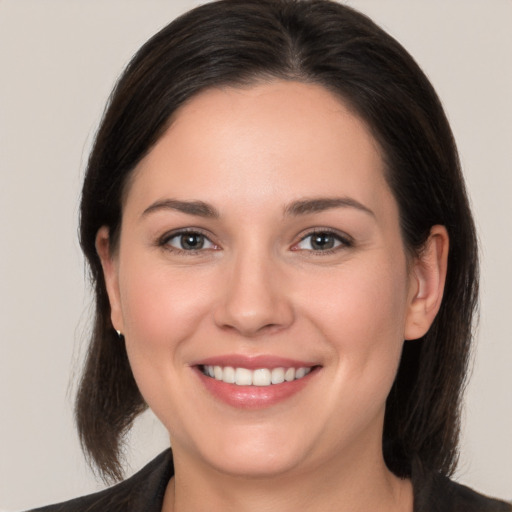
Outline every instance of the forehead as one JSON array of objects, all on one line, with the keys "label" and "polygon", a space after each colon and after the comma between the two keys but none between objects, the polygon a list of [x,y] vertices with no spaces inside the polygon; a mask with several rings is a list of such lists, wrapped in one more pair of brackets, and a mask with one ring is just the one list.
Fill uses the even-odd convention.
[{"label": "forehead", "polygon": [[350,111],[340,99],[319,85],[294,82],[277,81],[242,88],[226,87],[206,90],[194,97],[177,111],[169,128],[137,167],[133,179],[133,191],[138,198],[168,194],[176,197],[204,199],[226,205],[237,201],[245,205],[280,201],[285,202],[305,196],[349,195],[362,202],[376,202],[384,188],[388,192],[380,150],[365,123]]}]

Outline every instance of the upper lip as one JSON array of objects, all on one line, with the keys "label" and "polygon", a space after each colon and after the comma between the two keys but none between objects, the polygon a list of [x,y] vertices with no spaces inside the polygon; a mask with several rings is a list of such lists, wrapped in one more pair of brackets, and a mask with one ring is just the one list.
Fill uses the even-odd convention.
[{"label": "upper lip", "polygon": [[219,366],[224,367],[228,366],[236,368],[244,368],[253,370],[265,368],[272,369],[281,367],[286,368],[314,367],[319,363],[308,361],[303,361],[271,355],[259,355],[249,356],[237,354],[228,354],[205,358],[192,363],[191,366]]}]

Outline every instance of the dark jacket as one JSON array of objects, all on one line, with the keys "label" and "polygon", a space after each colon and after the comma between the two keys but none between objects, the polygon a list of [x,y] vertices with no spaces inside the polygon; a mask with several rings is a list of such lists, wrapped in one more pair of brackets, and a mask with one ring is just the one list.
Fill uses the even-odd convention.
[{"label": "dark jacket", "polygon": [[[96,493],[59,504],[36,509],[30,512],[161,512],[163,500],[167,484],[174,472],[172,456],[170,449],[161,454],[132,477],[111,488]],[[464,486],[457,484],[446,478],[442,477],[433,480],[415,494],[415,512],[512,512],[512,507],[506,503],[485,497]]]}]

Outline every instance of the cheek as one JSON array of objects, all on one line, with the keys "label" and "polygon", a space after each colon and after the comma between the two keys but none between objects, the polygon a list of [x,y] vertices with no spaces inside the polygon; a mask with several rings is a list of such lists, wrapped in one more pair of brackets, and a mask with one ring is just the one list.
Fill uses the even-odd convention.
[{"label": "cheek", "polygon": [[304,309],[316,328],[323,333],[323,338],[329,343],[332,356],[336,361],[342,377],[353,382],[358,381],[363,385],[364,381],[370,386],[381,386],[390,387],[396,373],[404,340],[404,331],[407,302],[407,283],[406,266],[380,260],[380,265],[354,265],[338,272],[331,272],[327,286],[309,283],[307,297],[304,302]]},{"label": "cheek", "polygon": [[158,265],[132,253],[131,258],[125,258],[120,267],[120,288],[122,311],[125,328],[125,340],[129,361],[137,384],[145,400],[169,431],[179,431],[181,424],[172,412],[179,409],[184,411],[194,403],[193,397],[188,396],[188,390],[182,383],[188,368],[187,355],[190,351],[191,340],[203,322],[211,300],[211,287],[203,269],[196,268],[194,272],[173,269],[166,265]]},{"label": "cheek", "polygon": [[153,263],[140,270],[134,269],[134,265],[126,265],[126,272],[120,274],[122,311],[127,338],[131,337],[135,340],[143,341],[143,349],[167,349],[185,339],[198,327],[202,314],[207,308],[211,293],[209,289],[207,276],[203,276],[201,269],[181,271],[174,271],[164,265],[158,267]]},{"label": "cheek", "polygon": [[314,316],[319,318],[321,325],[330,326],[344,333],[351,334],[350,338],[357,338],[372,346],[376,332],[381,332],[383,339],[394,334],[402,337],[406,310],[407,289],[405,265],[403,270],[398,266],[391,263],[380,262],[379,268],[368,265],[348,266],[338,272],[329,272],[325,279],[312,280],[304,287],[309,293],[307,303],[311,309],[315,311]]}]

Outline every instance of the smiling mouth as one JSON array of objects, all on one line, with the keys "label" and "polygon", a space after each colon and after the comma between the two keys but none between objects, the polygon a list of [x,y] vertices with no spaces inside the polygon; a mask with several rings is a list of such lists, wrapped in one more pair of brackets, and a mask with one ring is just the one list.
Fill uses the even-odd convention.
[{"label": "smiling mouth", "polygon": [[241,367],[222,366],[212,365],[201,365],[200,370],[206,376],[225,383],[240,386],[257,386],[261,387],[280,384],[302,379],[312,371],[314,367],[302,367],[296,368],[292,367],[286,368],[282,367],[269,369],[270,368],[261,368],[253,370]]}]

